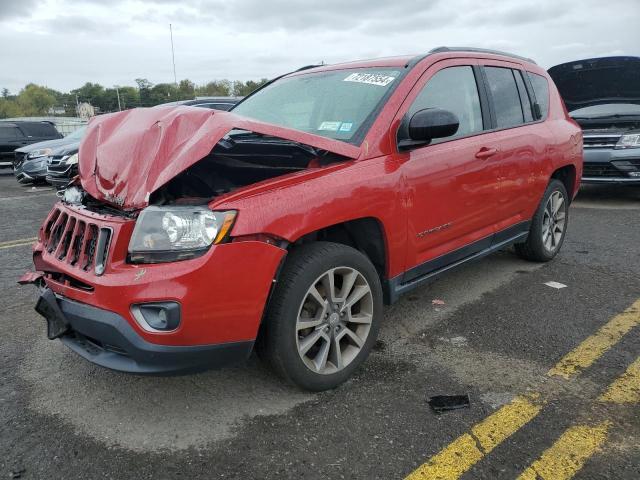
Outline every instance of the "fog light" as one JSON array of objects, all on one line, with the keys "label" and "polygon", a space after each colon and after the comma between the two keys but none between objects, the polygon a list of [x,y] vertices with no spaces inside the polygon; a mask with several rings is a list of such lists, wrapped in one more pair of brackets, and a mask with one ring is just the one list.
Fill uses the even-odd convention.
[{"label": "fog light", "polygon": [[177,329],[180,323],[180,305],[175,302],[154,302],[149,303],[133,305],[131,309],[134,317],[140,326],[144,329],[151,332],[164,331],[171,331]]}]

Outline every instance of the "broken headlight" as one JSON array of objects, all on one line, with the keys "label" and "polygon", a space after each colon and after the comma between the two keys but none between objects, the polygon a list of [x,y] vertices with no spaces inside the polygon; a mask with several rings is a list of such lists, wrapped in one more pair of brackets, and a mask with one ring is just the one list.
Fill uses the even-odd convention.
[{"label": "broken headlight", "polygon": [[143,210],[138,217],[128,249],[129,259],[132,263],[150,263],[167,262],[194,258],[203,254],[213,244],[221,243],[226,240],[236,217],[236,211],[216,212],[202,206],[176,206],[166,207],[150,206]]}]

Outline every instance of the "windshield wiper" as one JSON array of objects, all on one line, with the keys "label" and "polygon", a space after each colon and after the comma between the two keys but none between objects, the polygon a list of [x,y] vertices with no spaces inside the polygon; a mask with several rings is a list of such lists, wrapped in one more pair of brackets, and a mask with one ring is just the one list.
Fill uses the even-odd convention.
[{"label": "windshield wiper", "polygon": [[238,131],[235,133],[229,133],[225,139],[227,144],[225,148],[232,148],[235,143],[243,141],[249,141],[255,143],[275,144],[294,145],[313,156],[317,157],[320,156],[319,150],[312,146],[299,142],[282,138],[276,136],[266,135],[249,131]]}]

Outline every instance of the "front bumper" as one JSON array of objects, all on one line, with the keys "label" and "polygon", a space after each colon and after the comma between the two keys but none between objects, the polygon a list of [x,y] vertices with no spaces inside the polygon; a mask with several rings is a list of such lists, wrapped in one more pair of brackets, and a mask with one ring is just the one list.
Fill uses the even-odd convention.
[{"label": "front bumper", "polygon": [[124,318],[113,312],[74,301],[55,294],[50,289],[44,289],[39,300],[37,310],[45,316],[50,325],[56,319],[52,318],[57,310],[57,320],[65,325],[64,331],[59,332],[59,337],[64,344],[76,353],[87,360],[103,367],[122,372],[138,374],[183,374],[226,365],[246,360],[251,353],[253,341],[232,342],[223,344],[188,346],[173,346],[153,344],[141,338]]},{"label": "front bumper", "polygon": [[[35,268],[39,274],[25,276],[23,283],[42,283],[56,294],[57,298],[88,306],[82,312],[88,312],[93,308],[109,312],[122,319],[141,341],[161,347],[195,347],[254,342],[278,267],[287,251],[266,242],[254,241],[232,242],[213,246],[201,257],[176,262],[152,264],[132,264],[127,261],[128,244],[135,223],[133,219],[94,212],[58,202],[45,221],[33,250]],[[155,302],[175,302],[181,305],[181,322],[177,329],[170,332],[150,331],[138,322],[132,311],[134,305]],[[104,273],[98,275],[86,252],[90,243],[77,237],[90,229],[109,230],[111,235],[104,258]],[[51,231],[60,231],[52,236]],[[100,342],[101,338],[91,337]]]},{"label": "front bumper", "polygon": [[47,174],[47,160],[45,156],[41,159],[39,158],[35,160],[27,160],[23,162],[14,170],[14,174],[19,183],[27,183],[44,180]]},{"label": "front bumper", "polygon": [[71,171],[71,166],[67,171],[63,173],[55,172],[48,170],[46,177],[46,182],[57,188],[62,188],[68,185],[75,173]]},{"label": "front bumper", "polygon": [[584,162],[583,173],[581,183],[586,184],[640,184],[640,149],[634,149],[618,150],[610,148],[584,148]]}]

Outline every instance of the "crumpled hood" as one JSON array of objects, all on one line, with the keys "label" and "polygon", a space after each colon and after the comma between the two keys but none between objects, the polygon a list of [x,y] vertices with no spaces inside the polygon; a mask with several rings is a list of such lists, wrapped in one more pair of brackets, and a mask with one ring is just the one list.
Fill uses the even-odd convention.
[{"label": "crumpled hood", "polygon": [[640,57],[623,56],[619,57],[606,57],[574,61],[552,67],[547,71],[555,83],[569,111],[594,105],[609,103],[633,103],[640,104]]},{"label": "crumpled hood", "polygon": [[183,106],[160,108],[141,108],[95,117],[90,123],[85,136],[80,146],[79,169],[81,183],[86,192],[95,198],[127,210],[147,207],[150,194],[177,175],[209,154],[215,145],[231,130],[239,129],[276,137],[305,144],[353,159],[359,158],[360,148],[343,142],[291,129],[256,121],[227,112]]}]

